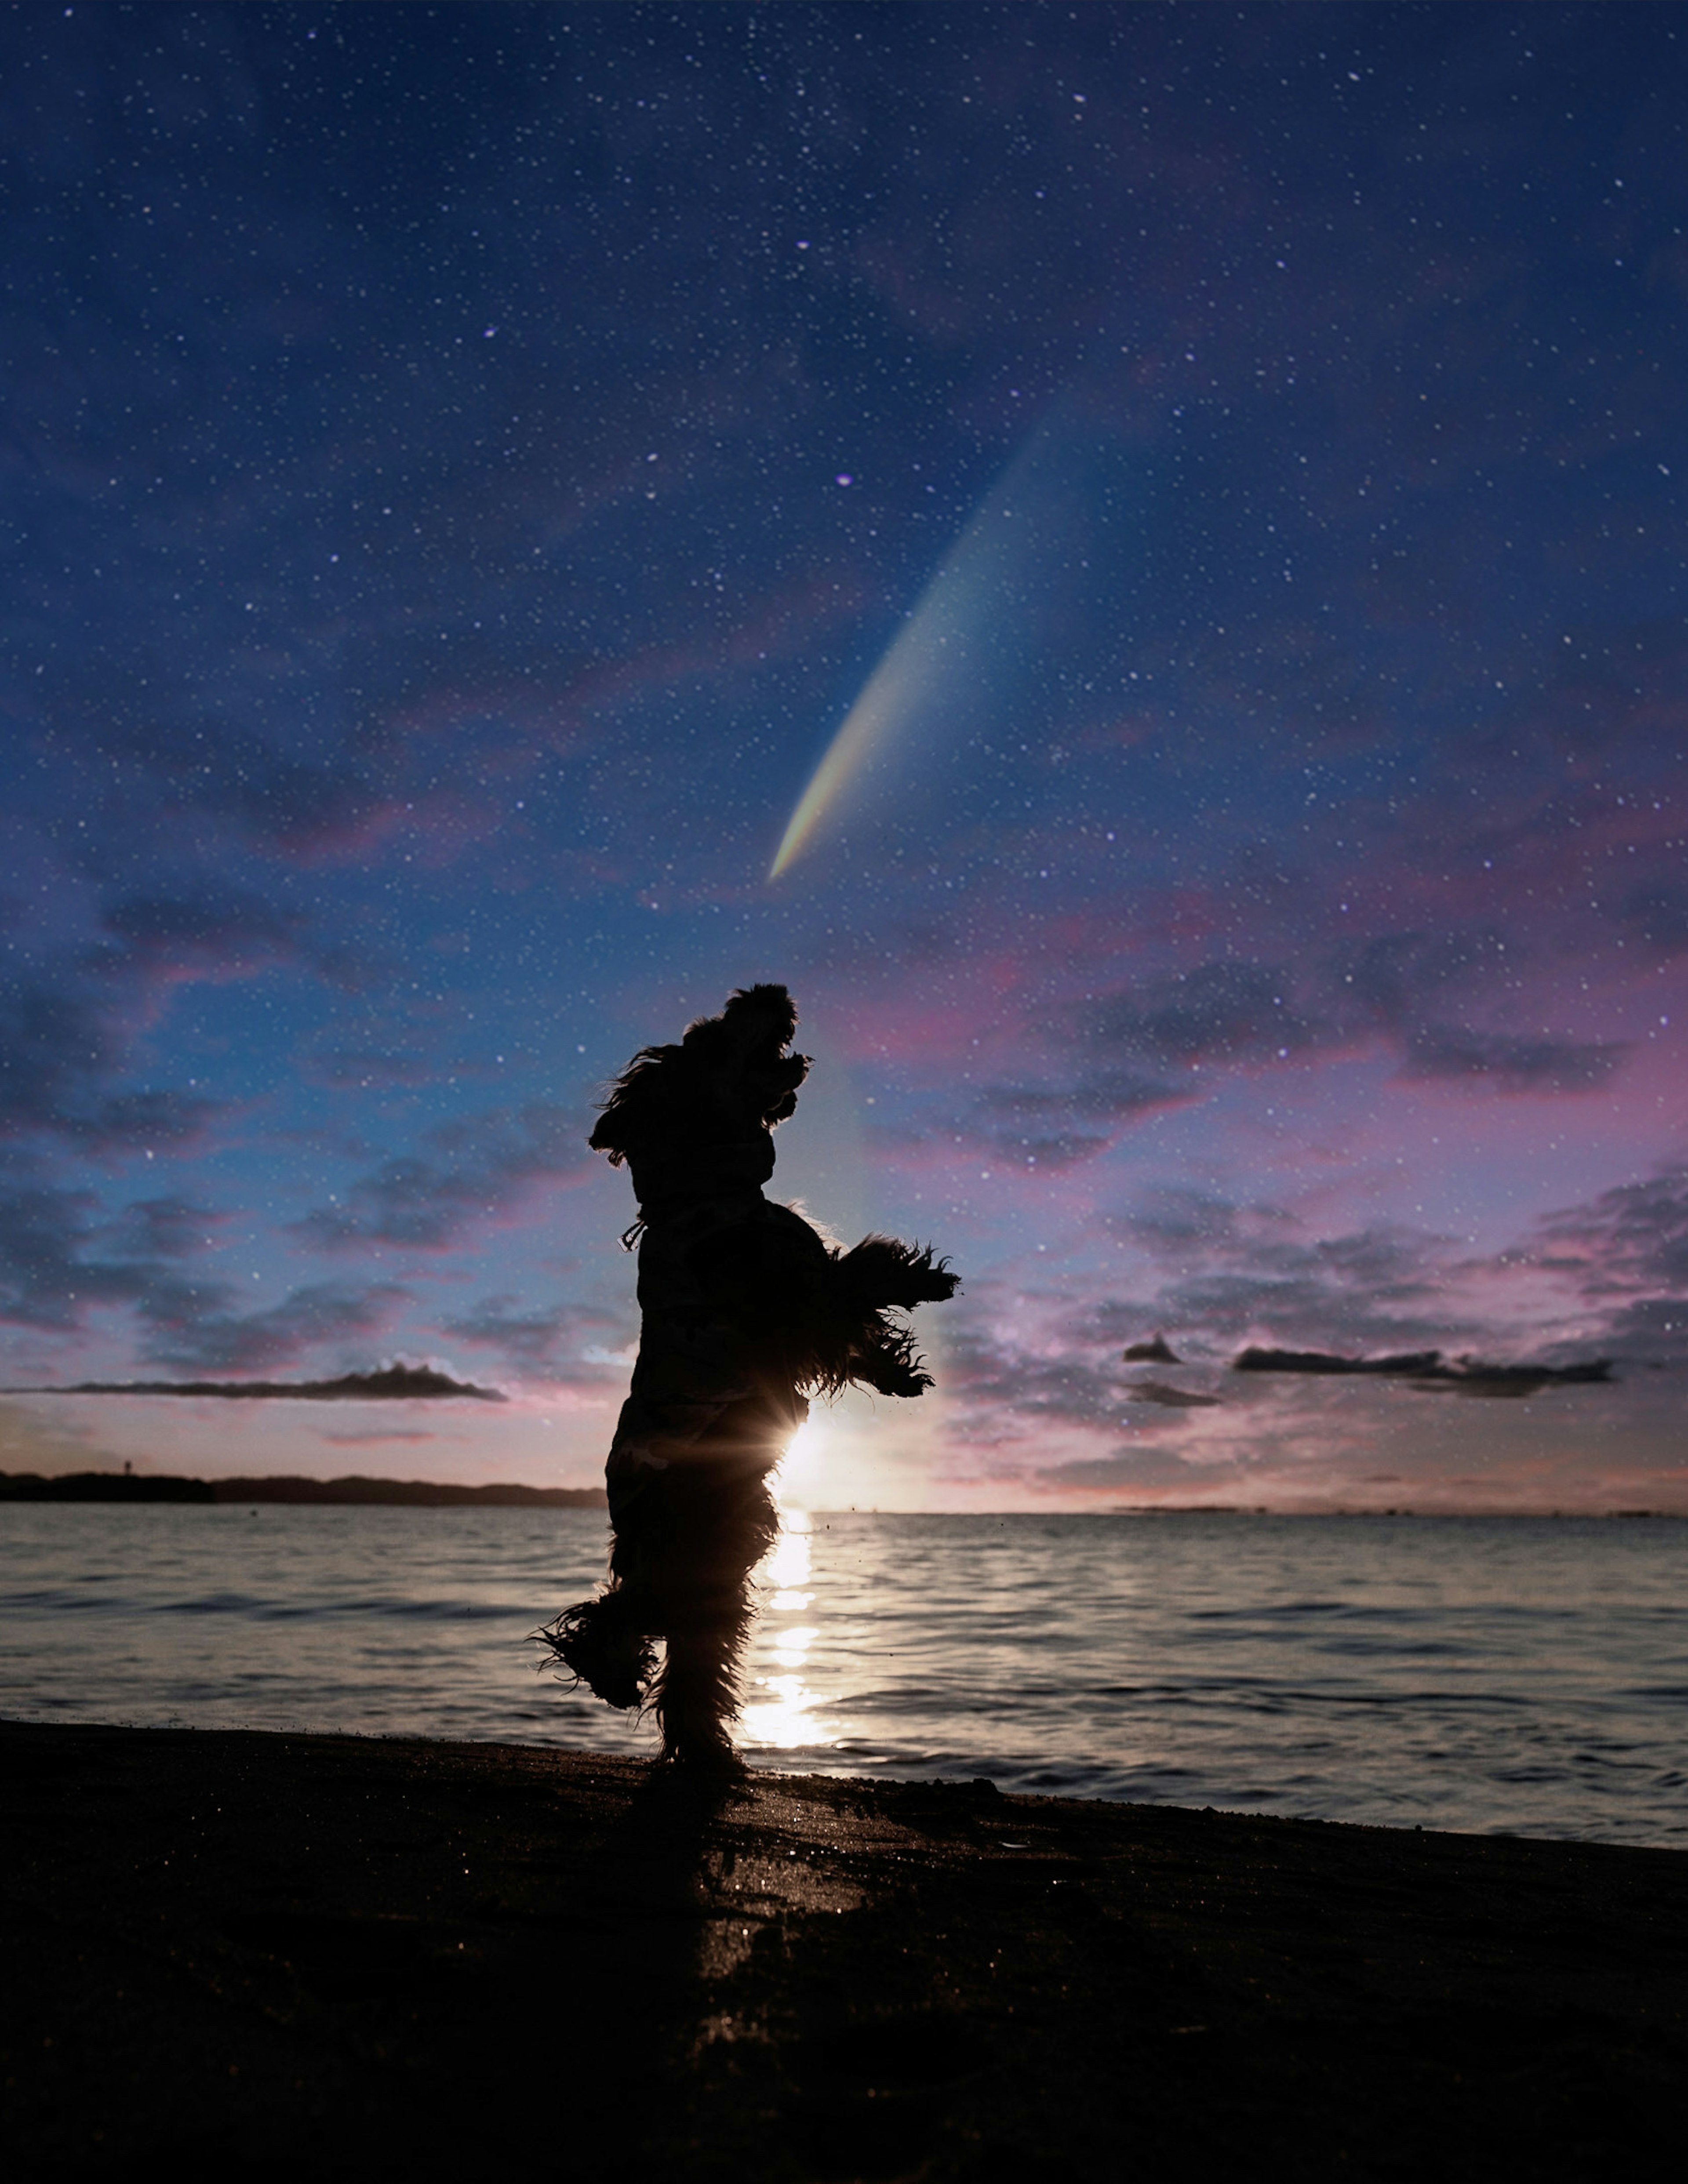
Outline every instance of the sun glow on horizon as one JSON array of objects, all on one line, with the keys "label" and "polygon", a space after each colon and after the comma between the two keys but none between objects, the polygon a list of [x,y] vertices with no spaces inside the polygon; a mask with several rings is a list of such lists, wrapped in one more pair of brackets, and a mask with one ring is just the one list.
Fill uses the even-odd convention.
[{"label": "sun glow on horizon", "polygon": [[808,1530],[807,1509],[814,1505],[822,1490],[829,1461],[836,1456],[836,1437],[826,1421],[811,1417],[793,1436],[772,1483],[775,1500],[788,1530]]}]

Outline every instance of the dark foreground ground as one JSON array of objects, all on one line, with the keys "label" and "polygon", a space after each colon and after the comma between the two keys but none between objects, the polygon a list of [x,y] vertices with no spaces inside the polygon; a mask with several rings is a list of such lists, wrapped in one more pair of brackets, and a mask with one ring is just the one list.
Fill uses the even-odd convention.
[{"label": "dark foreground ground", "polygon": [[630,2180],[950,2180],[1028,2184],[1071,2178],[1602,2176],[1618,2156],[1674,2167],[1688,2073],[1688,1860],[1679,1853],[1341,1827],[1171,1809],[1000,1797],[989,1789],[758,1775],[717,1801],[632,1763],[535,1748],[3,1724],[4,2123],[12,2176],[133,2173],[154,2154],[179,2176],[568,2178],[608,2162]]}]

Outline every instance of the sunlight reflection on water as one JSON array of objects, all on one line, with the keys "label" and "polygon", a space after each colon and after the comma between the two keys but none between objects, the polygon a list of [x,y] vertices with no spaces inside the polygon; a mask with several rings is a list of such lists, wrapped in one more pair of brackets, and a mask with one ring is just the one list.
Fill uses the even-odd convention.
[{"label": "sunlight reflection on water", "polygon": [[755,1655],[772,1663],[777,1673],[757,1673],[754,1660],[749,1681],[751,1695],[744,1710],[740,1741],[747,1750],[771,1753],[798,1750],[824,1751],[835,1747],[844,1730],[838,1724],[823,1724],[816,1716],[822,1696],[807,1684],[801,1672],[811,1647],[821,1635],[818,1627],[787,1622],[781,1618],[802,1613],[812,1605],[813,1593],[804,1589],[812,1576],[812,1521],[807,1511],[788,1506],[782,1510],[783,1535],[756,1574],[757,1586],[774,1588],[766,1600],[756,1635]]}]

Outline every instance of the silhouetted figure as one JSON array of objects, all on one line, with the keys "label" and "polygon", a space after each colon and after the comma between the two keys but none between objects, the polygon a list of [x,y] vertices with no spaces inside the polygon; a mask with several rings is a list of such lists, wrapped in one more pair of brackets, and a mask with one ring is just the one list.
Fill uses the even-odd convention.
[{"label": "silhouetted figure", "polygon": [[[872,1235],[847,1253],[830,1245],[798,1213],[762,1195],[775,1163],[772,1128],[793,1114],[809,1058],[788,1052],[798,1014],[783,985],[762,984],[733,993],[721,1015],[692,1023],[680,1044],[643,1048],[617,1081],[588,1142],[630,1168],[640,1216],[623,1241],[639,1241],[640,1348],[605,1469],[613,1537],[609,1583],[598,1597],[565,1610],[540,1636],[560,1661],[612,1706],[649,1706],[661,1726],[664,1758],[712,1766],[733,1762],[730,1725],[740,1708],[739,1664],[752,1616],[749,1575],[777,1538],[779,1520],[766,1481],[808,1412],[808,1396],[863,1384],[889,1396],[916,1397],[931,1385],[908,1329],[889,1313],[953,1295],[958,1278],[929,1251]],[[656,1667],[657,1638],[666,1640],[666,1660]]]}]

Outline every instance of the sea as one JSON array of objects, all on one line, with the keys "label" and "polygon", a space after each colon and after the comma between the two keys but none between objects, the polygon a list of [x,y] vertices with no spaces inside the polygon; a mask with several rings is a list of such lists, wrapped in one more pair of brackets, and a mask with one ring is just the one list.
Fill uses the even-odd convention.
[{"label": "sea", "polygon": [[[1388,1825],[1688,1847],[1688,1521],[1670,1518],[878,1514],[786,1512],[783,1537],[762,1571],[742,1742],[754,1767],[900,1780],[988,1777],[1006,1791],[1169,1803]],[[0,1713],[26,1720],[300,1730],[518,1742],[649,1755],[654,1728],[569,1689],[543,1668],[529,1634],[600,1579],[607,1539],[602,1512],[548,1509],[19,1504],[0,1507]]]}]

